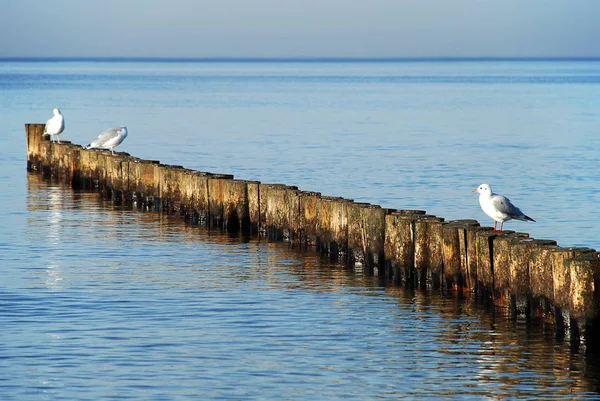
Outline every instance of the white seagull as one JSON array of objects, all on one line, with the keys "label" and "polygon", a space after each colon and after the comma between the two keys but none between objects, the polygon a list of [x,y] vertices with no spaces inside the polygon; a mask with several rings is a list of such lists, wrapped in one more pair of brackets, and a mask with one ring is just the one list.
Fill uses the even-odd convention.
[{"label": "white seagull", "polygon": [[128,135],[127,127],[123,126],[108,129],[99,135],[96,140],[95,140],[86,147],[86,149],[101,149],[110,150],[114,156],[114,148],[120,144]]},{"label": "white seagull", "polygon": [[512,204],[510,200],[504,196],[493,193],[491,187],[487,184],[482,184],[472,192],[479,192],[479,202],[482,209],[486,214],[494,220],[494,232],[498,232],[496,226],[499,221],[501,224],[499,232],[502,231],[503,222],[513,219],[524,221],[531,221],[536,222],[532,218],[524,214],[519,208]]},{"label": "white seagull", "polygon": [[56,136],[58,143],[60,143],[59,134],[63,132],[65,124],[64,123],[64,118],[59,109],[54,107],[53,112],[54,116],[47,121],[44,129],[43,136],[50,136],[50,140],[53,140],[53,136]]}]

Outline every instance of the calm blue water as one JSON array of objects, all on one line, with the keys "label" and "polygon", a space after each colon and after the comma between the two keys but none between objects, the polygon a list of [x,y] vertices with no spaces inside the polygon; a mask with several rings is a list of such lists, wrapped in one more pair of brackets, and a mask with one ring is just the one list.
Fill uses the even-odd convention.
[{"label": "calm blue water", "polygon": [[101,202],[94,193],[76,192],[25,173],[24,122],[45,122],[56,105],[64,112],[67,127],[61,138],[85,145],[107,126],[126,124],[131,134],[119,149],[141,157],[213,172],[231,173],[240,178],[282,183],[395,208],[419,208],[446,218],[474,218],[489,224],[471,190],[483,181],[510,198],[538,223],[508,222],[505,228],[530,232],[533,237],[557,239],[561,245],[582,245],[600,248],[598,227],[599,179],[600,61],[309,62],[0,62],[0,116],[5,128],[0,138],[0,266],[0,400],[110,399],[296,399],[599,399],[599,361],[572,351],[567,343],[554,339],[552,328],[491,314],[478,305],[439,295],[394,288],[278,244],[246,241],[184,226],[151,213],[123,210]]}]

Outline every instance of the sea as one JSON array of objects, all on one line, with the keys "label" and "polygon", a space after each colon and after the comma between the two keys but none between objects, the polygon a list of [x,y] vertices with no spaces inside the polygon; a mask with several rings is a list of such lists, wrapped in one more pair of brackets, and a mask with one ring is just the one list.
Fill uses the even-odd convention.
[{"label": "sea", "polygon": [[600,59],[212,59],[190,60],[132,59],[0,59],[0,280],[0,400],[18,400],[600,400],[600,358],[566,337],[557,336],[551,324],[512,315],[450,293],[401,287],[287,245],[258,238],[244,238],[185,224],[177,218],[115,206],[93,192],[78,190],[26,171],[25,123],[44,123],[58,106],[65,117],[66,127],[60,138],[85,146],[107,128],[126,124],[130,136],[116,149],[138,157],[265,183],[279,183],[397,209],[420,209],[449,220],[469,218],[489,227],[493,222],[481,211],[474,189],[483,182],[507,197],[536,222],[508,221],[503,229],[530,233],[530,237],[556,240],[560,246],[600,247]]}]

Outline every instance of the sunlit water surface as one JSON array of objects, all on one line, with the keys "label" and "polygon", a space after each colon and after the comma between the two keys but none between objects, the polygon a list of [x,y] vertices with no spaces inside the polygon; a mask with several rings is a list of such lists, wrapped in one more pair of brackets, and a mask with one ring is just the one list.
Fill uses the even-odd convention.
[{"label": "sunlit water surface", "polygon": [[597,358],[583,355],[554,337],[554,328],[494,314],[480,305],[448,296],[396,288],[283,245],[224,236],[149,213],[119,209],[86,192],[76,192],[25,172],[24,122],[45,122],[54,106],[60,106],[68,124],[62,139],[85,145],[104,128],[125,123],[131,133],[120,149],[133,155],[212,172],[232,173],[240,178],[283,183],[396,208],[418,208],[448,218],[476,218],[488,223],[470,189],[484,181],[511,198],[538,223],[509,222],[506,227],[530,232],[532,236],[557,239],[560,244],[600,247],[598,232],[598,144],[600,61],[494,62],[333,63],[218,63],[0,62],[0,115],[5,130],[0,137],[0,267],[0,400],[113,399],[303,399],[599,399]]}]

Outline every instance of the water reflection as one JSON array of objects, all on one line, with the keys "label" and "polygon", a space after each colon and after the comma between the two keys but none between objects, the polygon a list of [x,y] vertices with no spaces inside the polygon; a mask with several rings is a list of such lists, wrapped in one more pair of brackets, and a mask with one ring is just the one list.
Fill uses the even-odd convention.
[{"label": "water reflection", "polygon": [[[40,274],[39,280],[50,289],[60,290],[63,279],[61,275],[62,266],[58,257],[57,247],[61,239],[61,231],[64,230],[63,223],[63,212],[66,207],[65,200],[70,193],[59,186],[50,186],[45,182],[41,181],[38,175],[27,174],[28,190],[27,208],[29,212],[28,221],[31,236],[36,241],[29,246],[37,248],[39,252],[43,252],[43,273],[36,270],[36,274]],[[37,211],[44,214],[44,218],[38,219]],[[44,194],[43,198],[38,195]],[[36,222],[41,223],[36,226]]]},{"label": "water reflection", "polygon": [[[123,390],[123,398],[136,398],[128,392],[135,385],[167,389],[174,384],[183,395],[205,387],[207,391],[195,394],[207,399],[257,398],[280,399],[283,391],[289,399],[341,398],[422,399],[436,397],[446,399],[598,399],[599,360],[571,350],[568,344],[556,339],[552,327],[496,314],[471,300],[458,299],[435,292],[394,287],[341,266],[325,262],[317,254],[289,249],[286,244],[246,240],[182,224],[178,219],[115,207],[94,193],[80,192],[42,180],[38,175],[28,174],[26,239],[32,251],[29,286],[54,293],[52,298],[34,290],[21,297],[0,295],[4,310],[20,310],[24,322],[6,326],[4,337],[19,344],[18,332],[41,333],[42,340],[32,342],[40,360],[35,366],[0,347],[0,366],[16,369],[13,363],[54,373],[43,376],[45,385],[65,396],[60,387],[94,386],[81,377],[110,382]],[[97,366],[113,366],[112,371],[98,370]],[[41,328],[29,320],[47,321]],[[0,323],[8,320],[0,313]]]}]

